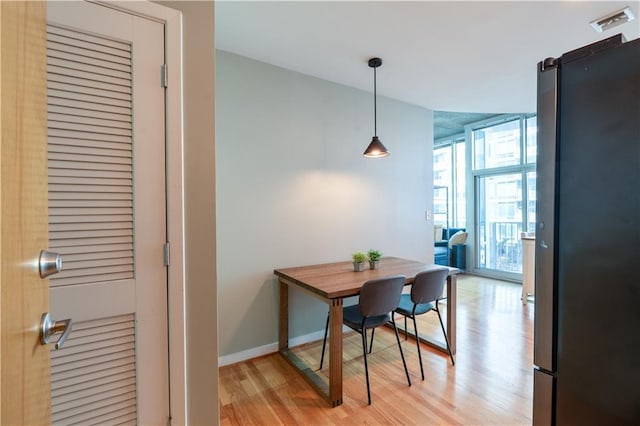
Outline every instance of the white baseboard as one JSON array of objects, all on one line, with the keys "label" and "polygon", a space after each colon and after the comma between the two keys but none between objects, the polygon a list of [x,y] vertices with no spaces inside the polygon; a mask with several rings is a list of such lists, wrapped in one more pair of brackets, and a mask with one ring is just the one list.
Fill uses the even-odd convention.
[{"label": "white baseboard", "polygon": [[273,343],[269,344],[235,353],[218,357],[218,366],[220,367],[232,364],[254,358],[276,352],[278,351],[278,342]]},{"label": "white baseboard", "polygon": [[[269,344],[235,353],[218,357],[218,367],[220,367],[236,363],[277,352],[278,350],[278,343],[274,342]],[[289,344],[292,347],[323,339],[324,335],[324,330],[320,330],[312,333],[290,339]],[[352,330],[343,325],[343,333]]]}]

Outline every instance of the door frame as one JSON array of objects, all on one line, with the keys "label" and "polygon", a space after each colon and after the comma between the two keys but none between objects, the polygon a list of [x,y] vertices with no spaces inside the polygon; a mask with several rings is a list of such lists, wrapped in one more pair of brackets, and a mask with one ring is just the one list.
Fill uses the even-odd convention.
[{"label": "door frame", "polygon": [[169,389],[171,421],[175,424],[186,424],[187,414],[186,331],[185,278],[186,277],[184,251],[185,232],[184,219],[184,183],[182,83],[182,16],[180,11],[146,1],[109,1],[87,0],[89,2],[161,22],[165,25],[165,61],[168,67],[165,96],[166,172],[166,188],[167,240],[170,244],[170,263],[167,269],[168,293],[169,371]]}]

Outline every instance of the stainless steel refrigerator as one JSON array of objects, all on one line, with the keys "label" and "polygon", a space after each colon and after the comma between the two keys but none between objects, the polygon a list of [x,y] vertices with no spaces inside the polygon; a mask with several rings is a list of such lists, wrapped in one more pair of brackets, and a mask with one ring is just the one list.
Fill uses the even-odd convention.
[{"label": "stainless steel refrigerator", "polygon": [[534,339],[534,388],[533,425],[640,425],[640,39],[627,42],[619,35],[541,62],[538,66],[538,112],[536,268]]}]

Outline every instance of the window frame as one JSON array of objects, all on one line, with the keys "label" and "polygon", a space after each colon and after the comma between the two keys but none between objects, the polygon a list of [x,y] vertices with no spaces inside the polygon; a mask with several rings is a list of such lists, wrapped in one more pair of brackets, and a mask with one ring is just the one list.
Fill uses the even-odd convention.
[{"label": "window frame", "polygon": [[[534,113],[524,113],[520,114],[505,114],[465,125],[465,137],[467,152],[466,160],[467,172],[466,176],[467,192],[467,206],[467,218],[473,218],[473,220],[467,220],[467,230],[469,235],[468,246],[472,249],[467,258],[467,268],[476,274],[518,282],[522,280],[522,273],[518,273],[478,267],[477,257],[479,252],[479,244],[476,232],[479,227],[480,213],[479,208],[479,178],[484,177],[520,173],[522,181],[521,190],[521,198],[523,207],[521,211],[521,222],[525,231],[527,230],[528,218],[528,183],[527,174],[536,171],[536,162],[528,162],[527,148],[528,144],[527,126],[527,120],[537,115]],[[495,126],[519,119],[520,135],[520,155],[519,164],[479,169],[475,169],[475,149],[473,137],[473,131]]]}]

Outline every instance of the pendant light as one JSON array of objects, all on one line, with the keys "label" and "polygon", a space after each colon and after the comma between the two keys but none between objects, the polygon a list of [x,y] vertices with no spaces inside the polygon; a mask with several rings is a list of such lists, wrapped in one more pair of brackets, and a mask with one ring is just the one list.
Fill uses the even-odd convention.
[{"label": "pendant light", "polygon": [[374,68],[374,135],[370,143],[367,148],[363,153],[364,157],[371,158],[379,158],[388,156],[389,152],[379,139],[377,135],[377,125],[376,84],[376,68],[382,65],[382,61],[380,58],[371,58],[368,62],[369,67]]}]

